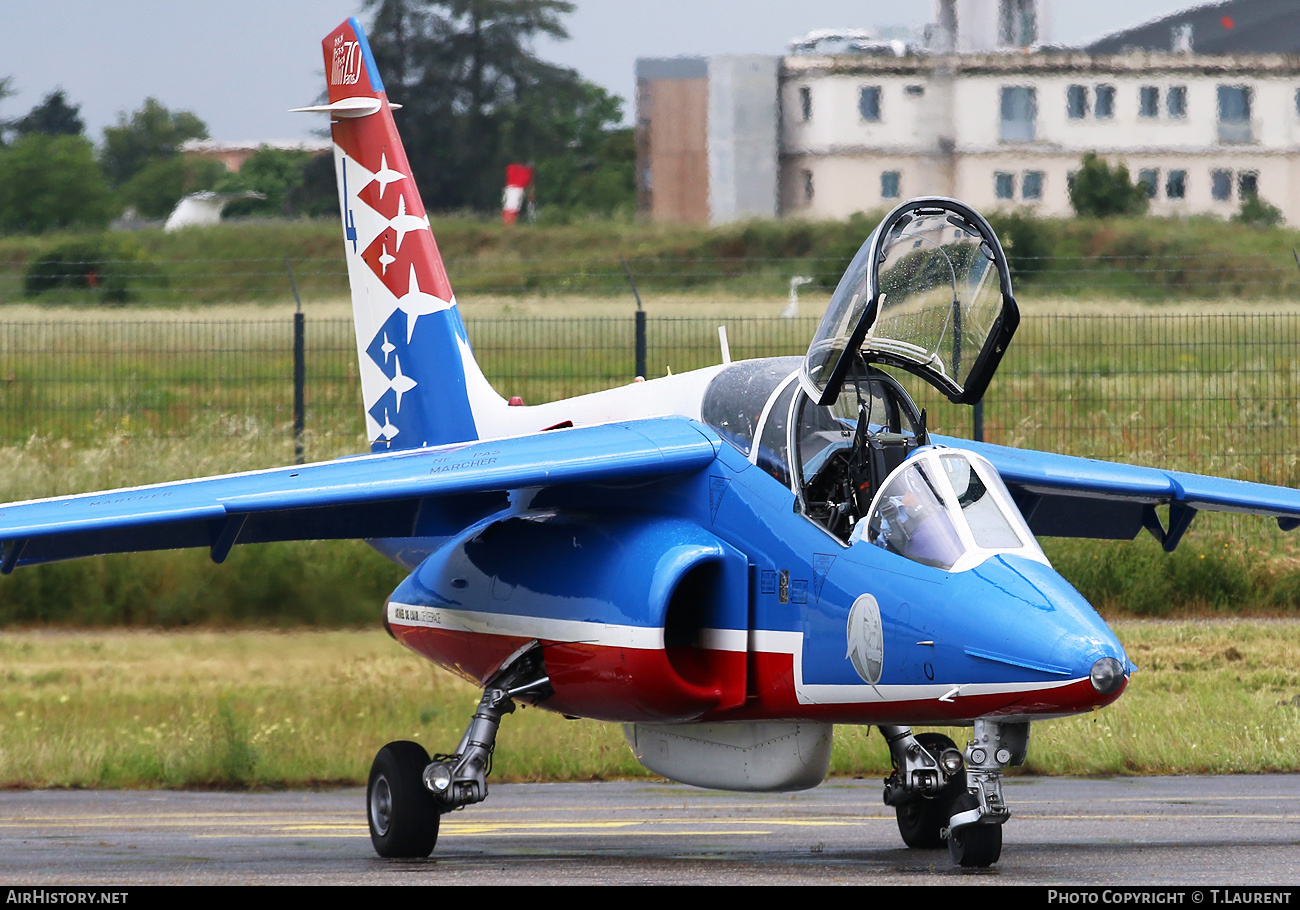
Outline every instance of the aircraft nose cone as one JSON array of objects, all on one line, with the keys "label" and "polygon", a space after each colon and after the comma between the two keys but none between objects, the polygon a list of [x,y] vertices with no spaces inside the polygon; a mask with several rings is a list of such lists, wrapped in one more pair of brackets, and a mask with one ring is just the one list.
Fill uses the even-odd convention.
[{"label": "aircraft nose cone", "polygon": [[1015,630],[1005,641],[1024,656],[1026,664],[1036,663],[1044,668],[1075,679],[1088,678],[1094,691],[1103,696],[1114,695],[1122,689],[1132,668],[1123,647],[1107,624],[1075,589],[1050,566],[1018,556],[1003,555],[992,558],[974,571],[999,590],[1005,628]]}]

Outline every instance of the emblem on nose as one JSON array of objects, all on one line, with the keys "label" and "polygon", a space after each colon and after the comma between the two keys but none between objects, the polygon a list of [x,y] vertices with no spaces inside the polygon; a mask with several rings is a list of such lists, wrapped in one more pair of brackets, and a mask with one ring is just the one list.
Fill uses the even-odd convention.
[{"label": "emblem on nose", "polygon": [[856,599],[849,613],[847,628],[848,649],[846,655],[861,678],[869,684],[875,685],[880,679],[883,667],[883,630],[878,602],[871,594],[863,594]]}]

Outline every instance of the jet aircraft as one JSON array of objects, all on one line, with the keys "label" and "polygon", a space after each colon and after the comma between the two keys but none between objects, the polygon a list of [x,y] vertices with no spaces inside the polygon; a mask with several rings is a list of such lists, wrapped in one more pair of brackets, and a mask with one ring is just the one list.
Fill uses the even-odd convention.
[{"label": "jet aircraft", "polygon": [[[1032,721],[1092,711],[1119,699],[1135,667],[1106,623],[1050,565],[1034,534],[1130,539],[1146,528],[1171,551],[1200,509],[1272,515],[1288,531],[1300,524],[1300,491],[975,443],[935,435],[891,369],[920,375],[958,403],[981,398],[1019,322],[1004,251],[984,217],[954,199],[922,198],[898,206],[871,234],[844,274],[806,355],[730,363],[530,407],[509,404],[492,389],[476,363],[369,46],[358,22],[348,19],[323,40],[329,102],[308,109],[330,117],[370,453],[340,460],[0,506],[0,571],[93,554],[203,546],[221,563],[235,545],[279,540],[361,538],[411,572],[383,605],[383,622],[396,641],[484,688],[460,744],[432,757],[415,742],[389,742],[375,757],[366,792],[373,848],[385,857],[427,857],[436,845],[441,815],[484,800],[498,726],[518,702],[567,715],[622,723],[635,757],[656,774],[701,787],[770,792],[812,787],[825,778],[835,725],[875,725],[889,744],[894,768],[882,791],[908,847],[947,850],[962,867],[996,863],[1010,811],[1000,786],[1004,770],[1025,760]],[[970,726],[964,746],[913,725]]]}]

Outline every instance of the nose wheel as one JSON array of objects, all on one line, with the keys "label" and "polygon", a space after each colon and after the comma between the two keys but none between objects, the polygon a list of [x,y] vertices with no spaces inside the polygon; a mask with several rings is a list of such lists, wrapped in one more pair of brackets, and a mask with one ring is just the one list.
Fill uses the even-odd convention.
[{"label": "nose wheel", "polygon": [[[956,864],[965,868],[981,868],[990,866],[998,861],[1002,846],[1002,824],[973,824],[951,830],[948,836],[948,846],[951,859]],[[979,800],[973,793],[967,792],[958,797],[952,805],[953,814],[979,808]]]}]

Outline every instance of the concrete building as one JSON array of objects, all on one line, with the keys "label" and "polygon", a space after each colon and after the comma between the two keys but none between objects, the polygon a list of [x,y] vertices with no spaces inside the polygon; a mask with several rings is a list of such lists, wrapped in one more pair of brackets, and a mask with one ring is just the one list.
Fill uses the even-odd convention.
[{"label": "concrete building", "polygon": [[[1083,155],[1093,150],[1146,183],[1154,215],[1234,214],[1252,193],[1280,207],[1290,224],[1300,224],[1300,4],[1278,0],[1242,0],[1196,8],[1074,50],[1051,44],[1050,0],[937,0],[934,25],[905,42],[870,41],[859,33],[816,33],[820,39],[795,42],[798,52],[778,58],[728,58],[690,60],[694,96],[675,95],[657,61],[639,61],[638,124],[645,152],[639,170],[642,210],[655,219],[721,223],[739,217],[789,215],[835,218],[888,207],[912,195],[954,195],[980,209],[1026,209],[1045,216],[1070,215],[1069,182]],[[693,161],[688,192],[655,155]],[[736,79],[730,75],[738,59],[772,77]],[[776,161],[776,190],[769,198],[766,167]],[[692,123],[692,153],[678,140]],[[775,104],[760,103],[765,86],[775,90]],[[833,38],[840,41],[835,53],[820,52]],[[686,197],[690,208],[671,202]]]},{"label": "concrete building", "polygon": [[718,223],[754,217],[772,217],[777,213],[779,136],[778,87],[779,57],[757,55],[637,61],[637,97],[638,207],[656,220],[692,223]]}]

